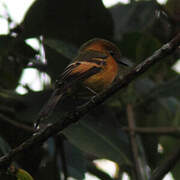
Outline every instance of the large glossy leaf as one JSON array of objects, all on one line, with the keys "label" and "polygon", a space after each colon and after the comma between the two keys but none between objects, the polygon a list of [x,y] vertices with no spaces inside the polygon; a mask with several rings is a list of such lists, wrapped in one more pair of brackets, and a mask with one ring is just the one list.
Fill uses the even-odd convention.
[{"label": "large glossy leaf", "polygon": [[17,179],[18,180],[34,180],[32,176],[26,171],[23,169],[19,169],[21,168],[17,169],[16,175]]},{"label": "large glossy leaf", "polygon": [[[71,60],[64,55],[59,52],[58,51],[61,51],[63,49],[65,49],[65,47],[61,47],[59,43],[54,43],[54,42],[52,39],[53,43],[49,43],[44,45],[47,61],[48,65],[47,72],[50,76],[53,82],[57,79],[60,73],[62,73],[62,72],[69,63]],[[71,54],[71,52],[68,53]],[[67,47],[66,49],[68,49]],[[58,50],[57,52],[57,48]],[[67,50],[66,51],[67,53]]]},{"label": "large glossy leaf", "polygon": [[48,38],[54,38],[58,39],[67,40],[76,44],[81,44],[85,41],[91,38],[96,37],[112,37],[113,33],[113,24],[111,16],[109,12],[103,5],[102,1],[90,0],[85,1],[83,0],[71,1],[71,6],[68,1],[64,0],[58,1],[60,0],[54,0],[53,2],[50,0],[39,0],[34,2],[26,14],[24,19],[21,25],[23,28],[23,32],[19,35],[24,38],[28,38],[36,36],[42,35]]},{"label": "large glossy leaf", "polygon": [[76,46],[66,42],[54,39],[45,39],[44,44],[55,50],[59,53],[68,58],[69,59],[73,59],[77,54],[77,52],[78,48]]},{"label": "large glossy leaf", "polygon": [[73,125],[62,132],[68,137],[68,138],[70,142],[75,145],[83,151],[94,155],[98,157],[99,158],[106,158],[114,161],[120,164],[121,165],[129,165],[131,164],[131,160],[129,152],[129,146],[128,139],[127,135],[123,132],[122,133],[121,129],[115,126],[115,120],[112,114],[108,112],[101,112],[104,114],[92,116],[87,116],[81,120],[78,124]]}]

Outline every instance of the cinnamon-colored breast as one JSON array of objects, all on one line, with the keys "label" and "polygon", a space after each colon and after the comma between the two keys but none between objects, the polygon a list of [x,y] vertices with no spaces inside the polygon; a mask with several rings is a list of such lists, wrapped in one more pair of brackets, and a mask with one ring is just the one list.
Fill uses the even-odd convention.
[{"label": "cinnamon-colored breast", "polygon": [[106,61],[106,63],[107,64],[103,65],[102,70],[98,73],[94,75],[93,75],[86,80],[84,82],[85,86],[86,86],[92,89],[97,92],[100,92],[109,87],[113,81],[116,77],[118,73],[118,66],[115,60],[110,56],[109,56]]}]

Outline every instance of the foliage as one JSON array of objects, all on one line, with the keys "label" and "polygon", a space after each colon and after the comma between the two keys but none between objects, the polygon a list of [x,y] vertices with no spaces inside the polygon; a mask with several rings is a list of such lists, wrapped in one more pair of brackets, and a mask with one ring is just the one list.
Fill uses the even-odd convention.
[{"label": "foliage", "polygon": [[[48,0],[36,0],[26,14],[22,23],[13,29],[9,29],[9,34],[5,35],[0,35],[0,119],[1,123],[0,130],[0,155],[6,154],[11,148],[15,147],[22,142],[33,133],[33,123],[38,113],[52,92],[54,81],[67,65],[76,56],[78,47],[85,41],[94,37],[99,37],[109,39],[115,42],[121,50],[122,54],[128,58],[134,65],[139,63],[149,56],[165,42],[172,38],[179,29],[177,18],[173,10],[175,1],[168,0],[165,6],[160,7],[154,0],[132,2],[126,5],[122,4],[118,4],[109,8],[105,8],[101,1],[91,0],[80,0],[71,2],[64,0],[61,1],[57,0],[52,1]],[[180,56],[180,52],[178,50],[172,55],[163,60],[163,63],[157,64],[127,88],[113,96],[104,104],[98,107],[87,115],[82,118],[80,122],[69,127],[55,137],[50,138],[43,146],[39,145],[20,155],[15,161],[18,167],[18,180],[31,178],[30,173],[34,179],[47,179],[59,180],[70,176],[79,180],[84,179],[86,172],[90,172],[94,175],[102,179],[111,179],[106,172],[99,170],[93,162],[93,160],[104,158],[114,161],[119,168],[118,177],[120,179],[123,172],[127,172],[132,179],[134,178],[132,171],[133,161],[129,139],[129,134],[122,129],[122,127],[127,127],[127,105],[132,104],[134,111],[137,127],[180,127],[180,76],[172,68]],[[141,169],[148,175],[147,168],[151,172],[156,168],[160,161],[164,159],[179,144],[179,139],[174,137],[153,135],[151,134],[143,135],[139,134],[137,139],[140,153]],[[50,87],[45,84],[43,91],[37,92],[27,86],[27,94],[21,95],[15,91],[18,86],[24,69],[32,67],[40,72],[45,72],[50,76],[52,83]],[[73,109],[75,105],[74,97],[68,97],[63,103],[58,105],[53,114],[45,124],[59,120],[63,114]],[[45,53],[47,63],[43,63],[43,58],[40,51],[35,50],[26,43],[27,38],[37,38]],[[159,17],[159,19],[154,16],[155,12],[158,8],[165,9],[169,18]],[[174,179],[180,179],[179,164],[172,172]],[[0,179],[12,179],[11,175],[0,173]],[[160,143],[163,148],[162,154],[157,150]],[[176,9],[180,10],[177,5]],[[21,176],[29,176],[25,178]]]}]

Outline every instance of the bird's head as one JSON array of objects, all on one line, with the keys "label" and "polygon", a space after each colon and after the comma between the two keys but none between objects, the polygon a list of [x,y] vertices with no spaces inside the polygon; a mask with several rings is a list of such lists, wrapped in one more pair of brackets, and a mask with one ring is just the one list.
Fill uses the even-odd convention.
[{"label": "bird's head", "polygon": [[110,56],[118,63],[125,66],[129,66],[129,64],[125,58],[124,59],[120,52],[119,48],[113,43],[107,40],[98,38],[93,38],[95,39],[92,39],[88,41],[82,45],[79,51],[79,53],[82,53],[86,51],[96,51],[101,53],[108,57]]}]

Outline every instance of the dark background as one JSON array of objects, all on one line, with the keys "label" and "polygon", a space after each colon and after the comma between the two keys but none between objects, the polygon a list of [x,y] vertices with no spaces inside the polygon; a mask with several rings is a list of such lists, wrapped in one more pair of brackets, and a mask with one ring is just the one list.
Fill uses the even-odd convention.
[{"label": "dark background", "polygon": [[[155,0],[137,1],[133,0],[128,4],[119,4],[106,9],[101,0],[78,0],[74,1],[62,0],[36,0],[28,10],[22,23],[15,27],[9,29],[9,34],[0,36],[0,154],[3,155],[32,135],[33,122],[41,108],[51,94],[55,80],[76,54],[80,45],[90,39],[96,37],[104,38],[115,42],[122,52],[123,56],[127,57],[134,65],[141,62],[173,37],[180,31],[180,4],[178,0],[168,0],[166,4],[162,6],[158,4]],[[129,141],[129,135],[121,128],[127,126],[127,104],[131,104],[134,110],[136,125],[140,127],[180,127],[180,75],[172,69],[180,56],[178,49],[173,55],[164,59],[161,63],[154,66],[147,72],[134,82],[127,88],[119,92],[110,99],[81,119],[79,123],[73,125],[64,130],[61,134],[51,138],[42,145],[38,145],[21,154],[14,161],[16,166],[26,170],[36,179],[51,180],[63,179],[60,174],[73,177],[79,180],[83,179],[85,172],[89,172],[101,179],[111,179],[122,180],[122,172],[127,172],[130,177],[134,180],[133,165],[131,149]],[[162,135],[154,135],[150,134],[142,135],[138,135],[137,140],[140,154],[139,157],[145,177],[149,176],[147,169],[148,166],[151,172],[156,168],[163,159],[180,144],[179,139],[180,133],[175,131],[174,133]],[[15,90],[19,84],[19,80],[24,69],[32,67],[51,76],[51,86],[44,84],[43,91],[37,92],[26,86],[27,94],[23,95],[17,94]],[[107,173],[102,171],[96,167],[92,160],[105,158],[116,162],[119,169],[115,178],[111,178]],[[63,103],[58,105],[52,117],[47,120],[44,124],[60,120],[60,116],[65,112],[70,110],[74,105],[70,99]],[[40,52],[27,45],[25,39],[36,37],[42,45],[45,53],[47,64],[42,63],[42,56],[38,56]],[[171,172],[175,180],[180,179],[180,164],[177,164],[175,168]],[[12,177],[6,174],[1,174],[1,179],[11,179]],[[10,26],[14,23],[9,17],[8,22]],[[162,151],[158,151],[158,145],[160,145]]]}]

